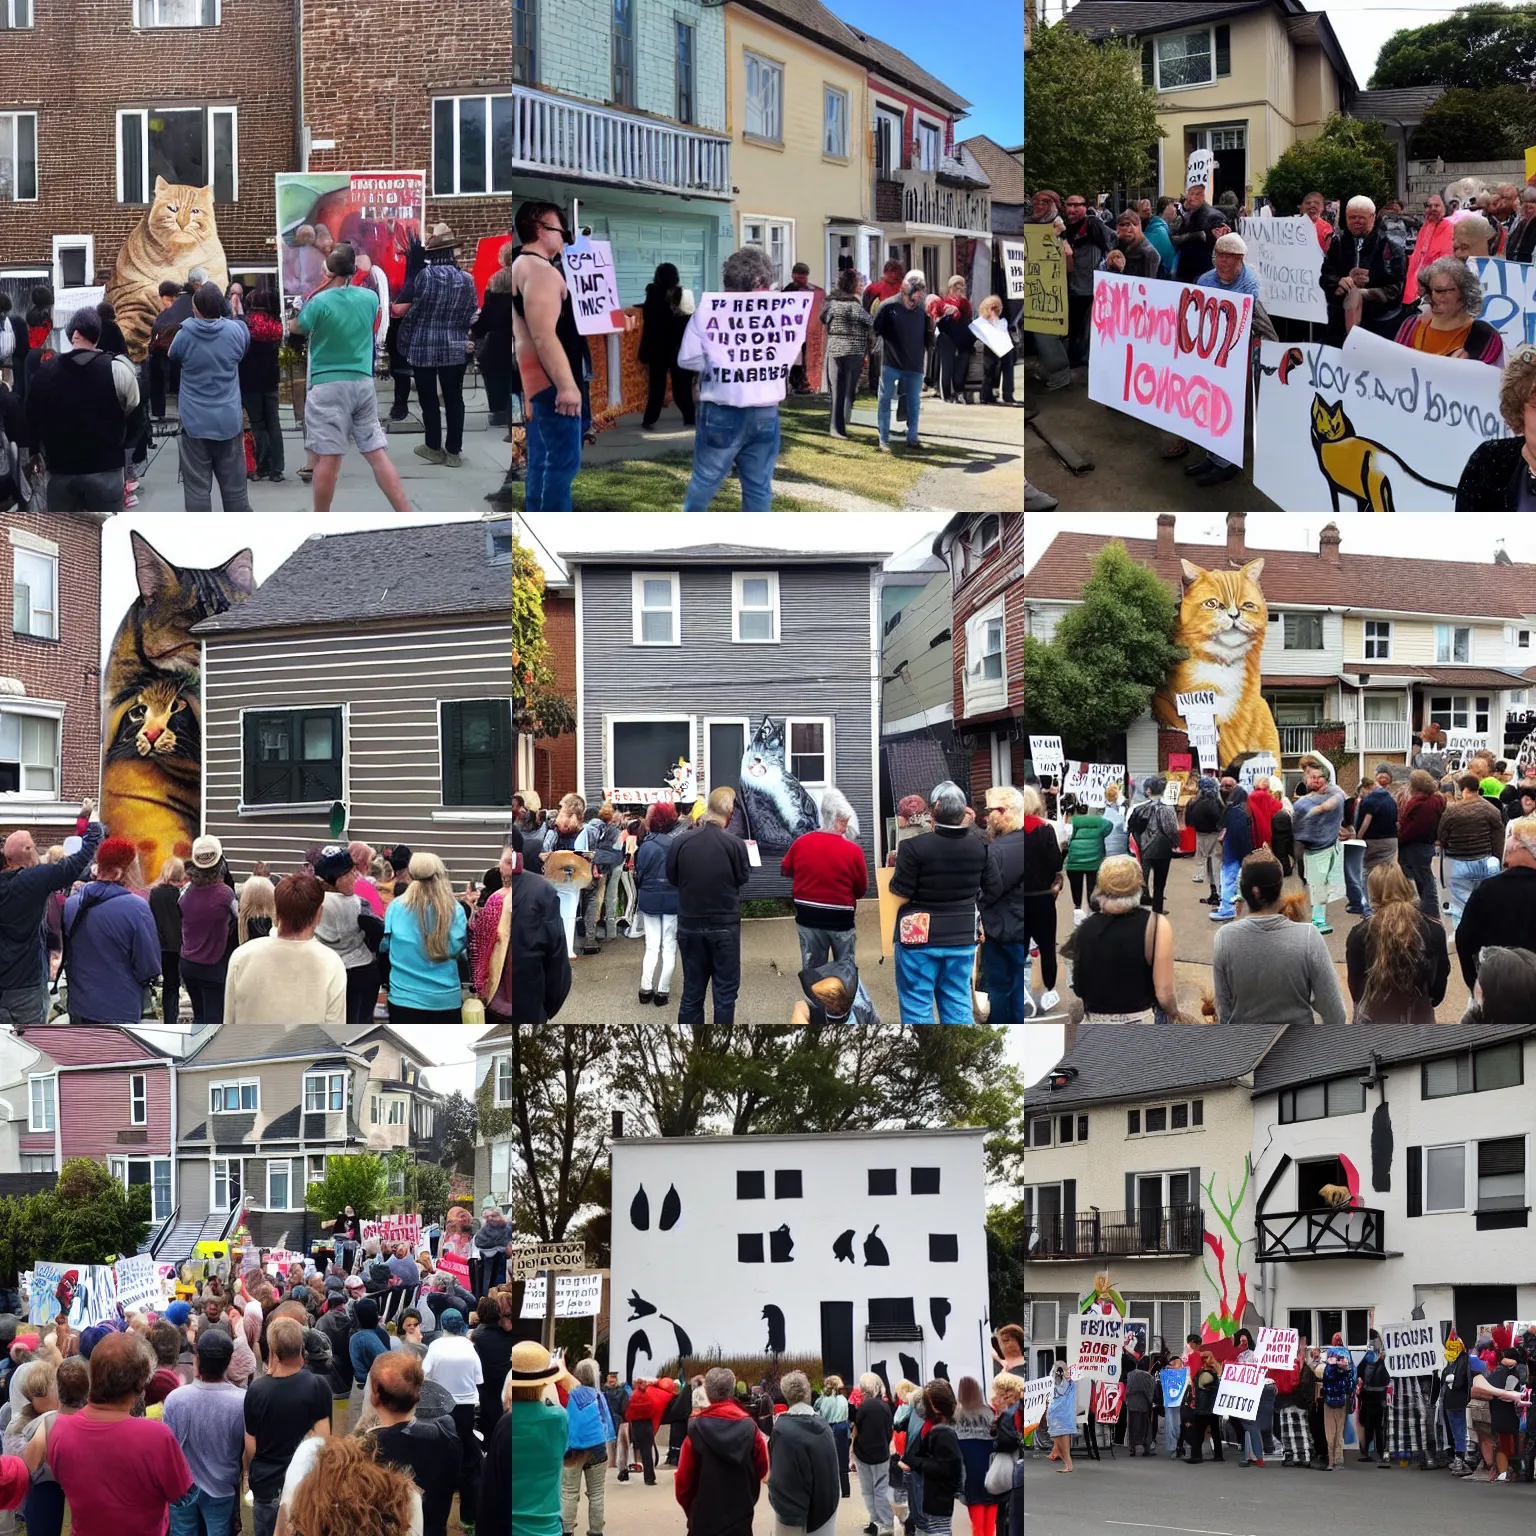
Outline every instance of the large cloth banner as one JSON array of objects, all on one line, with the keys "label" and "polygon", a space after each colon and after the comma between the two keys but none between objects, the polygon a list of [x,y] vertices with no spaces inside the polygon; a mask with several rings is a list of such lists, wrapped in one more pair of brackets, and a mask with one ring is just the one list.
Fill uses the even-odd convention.
[{"label": "large cloth banner", "polygon": [[1437,1374],[1441,1364],[1439,1326],[1433,1321],[1409,1321],[1401,1323],[1386,1324],[1379,1327],[1384,1347],[1383,1354],[1388,1373],[1394,1378]]},{"label": "large cloth banner", "polygon": [[117,1316],[117,1287],[113,1267],[109,1265],[73,1265],[39,1260],[34,1267],[29,1294],[28,1322],[40,1325],[51,1323],[63,1312],[72,1327],[78,1330]]},{"label": "large cloth banner", "polygon": [[1536,266],[1497,258],[1472,258],[1470,264],[1478,275],[1484,297],[1483,309],[1479,317],[1499,332],[1504,344],[1506,358],[1518,346],[1536,342]]},{"label": "large cloth banner", "polygon": [[119,1259],[114,1267],[117,1296],[125,1310],[161,1310],[165,1303],[165,1287],[155,1261],[148,1253]]},{"label": "large cloth banner", "polygon": [[1284,510],[1453,511],[1457,484],[1471,454],[1483,441],[1509,436],[1499,412],[1500,370],[1471,360],[1436,357],[1396,345],[1357,327],[1339,349],[1313,344],[1264,343],[1261,350],[1255,437],[1254,485]]},{"label": "large cloth banner", "polygon": [[1068,328],[1065,263],[1053,225],[1026,225],[1022,232],[1020,246],[1022,261],[1017,283],[1009,266],[1009,298],[1021,298],[1025,301],[1021,324],[1023,330],[1065,336]]},{"label": "large cloth banner", "polygon": [[1270,315],[1326,324],[1327,308],[1320,280],[1323,253],[1312,221],[1301,215],[1286,217],[1252,217],[1241,220],[1241,234],[1249,249],[1244,263],[1259,276],[1262,302]]},{"label": "large cloth banner", "polygon": [[1094,275],[1089,398],[1175,434],[1236,464],[1243,461],[1250,332],[1254,303],[1250,297],[1195,285],[1139,278],[1099,270]]},{"label": "large cloth banner", "polygon": [[1068,1365],[1073,1380],[1092,1379],[1113,1383],[1120,1381],[1120,1358],[1123,1340],[1124,1317],[1117,1313],[1072,1313],[1068,1320]]}]

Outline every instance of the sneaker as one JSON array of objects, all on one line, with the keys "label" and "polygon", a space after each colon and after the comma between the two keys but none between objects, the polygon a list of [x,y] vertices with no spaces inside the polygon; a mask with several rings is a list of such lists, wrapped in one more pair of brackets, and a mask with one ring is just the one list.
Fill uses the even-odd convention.
[{"label": "sneaker", "polygon": [[887,441],[881,440],[876,444],[877,452],[887,454],[892,451]]},{"label": "sneaker", "polygon": [[1037,1017],[1039,1011],[1033,997],[1026,990],[1024,1001],[1024,1020],[1028,1021]]},{"label": "sneaker", "polygon": [[446,467],[457,468],[462,466],[462,458],[459,454],[453,453],[446,453],[445,458]]},{"label": "sneaker", "polygon": [[272,483],[285,483],[286,477],[283,471],[274,470],[268,474],[267,479]]},{"label": "sneaker", "polygon": [[431,448],[424,444],[419,444],[412,450],[416,456],[434,465],[443,465],[446,461],[446,454],[440,449]]},{"label": "sneaker", "polygon": [[129,509],[139,505],[139,499],[136,494],[125,494],[123,502],[124,509]]},{"label": "sneaker", "polygon": [[1039,1004],[1042,1011],[1048,1013],[1054,1010],[1060,1003],[1059,993],[1053,989],[1042,994],[1039,1000]]},{"label": "sneaker", "polygon": [[879,1526],[872,1521],[863,1528],[862,1536],[879,1536]]},{"label": "sneaker", "polygon": [[923,443],[918,439],[908,437],[906,441],[906,446],[910,451],[921,452],[923,449]]},{"label": "sneaker", "polygon": [[139,485],[139,479],[131,477],[125,480],[124,485],[125,494],[130,494],[137,490]]},{"label": "sneaker", "polygon": [[1196,873],[1193,877],[1193,883],[1198,884],[1204,882],[1206,877],[1200,873]]},{"label": "sneaker", "polygon": [[1043,512],[1054,510],[1059,504],[1058,500],[1047,493],[1033,486],[1026,482],[1025,501],[1025,511],[1032,511]]},{"label": "sneaker", "polygon": [[391,408],[387,418],[392,421],[403,421],[408,419],[408,409]]}]

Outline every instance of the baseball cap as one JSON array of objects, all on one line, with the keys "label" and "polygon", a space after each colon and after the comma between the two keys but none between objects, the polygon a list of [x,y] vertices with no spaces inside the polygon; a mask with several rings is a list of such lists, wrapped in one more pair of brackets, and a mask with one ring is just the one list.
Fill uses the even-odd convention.
[{"label": "baseball cap", "polygon": [[452,1334],[463,1334],[466,1330],[466,1322],[462,1313],[455,1308],[447,1308],[442,1314],[440,1321],[441,1328],[446,1332]]},{"label": "baseball cap", "polygon": [[195,1351],[198,1360],[212,1365],[227,1365],[232,1358],[234,1351],[234,1343],[232,1338],[223,1328],[216,1326],[208,1329],[197,1340]]}]

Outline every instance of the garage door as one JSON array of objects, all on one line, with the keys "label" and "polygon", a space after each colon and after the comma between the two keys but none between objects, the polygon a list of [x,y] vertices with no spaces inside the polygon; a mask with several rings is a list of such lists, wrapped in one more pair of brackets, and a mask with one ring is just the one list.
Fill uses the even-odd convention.
[{"label": "garage door", "polygon": [[696,300],[704,288],[707,235],[706,221],[679,217],[639,217],[612,214],[593,217],[594,237],[609,239],[613,249],[620,300],[623,305],[640,305],[658,264],[671,261],[678,269],[682,286],[691,290]]}]

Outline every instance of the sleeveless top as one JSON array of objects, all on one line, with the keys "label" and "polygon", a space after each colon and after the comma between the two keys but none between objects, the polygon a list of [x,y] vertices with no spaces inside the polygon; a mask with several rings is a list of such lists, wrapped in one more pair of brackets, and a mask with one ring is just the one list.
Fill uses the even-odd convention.
[{"label": "sleeveless top", "polygon": [[1154,919],[1150,908],[1141,908],[1118,916],[1094,911],[1077,930],[1073,985],[1088,1014],[1135,1014],[1153,1007],[1156,1002],[1152,967],[1145,958],[1146,924]]},{"label": "sleeveless top", "polygon": [[[556,337],[567,359],[573,379],[579,382],[583,373],[584,339],[576,327],[569,287],[567,283],[556,327]],[[528,399],[553,385],[544,368],[535,347],[530,347],[527,353],[518,356],[518,366]],[[522,292],[514,291],[511,297],[515,312],[526,321]],[[524,251],[523,255],[536,256],[536,252]]]}]

